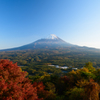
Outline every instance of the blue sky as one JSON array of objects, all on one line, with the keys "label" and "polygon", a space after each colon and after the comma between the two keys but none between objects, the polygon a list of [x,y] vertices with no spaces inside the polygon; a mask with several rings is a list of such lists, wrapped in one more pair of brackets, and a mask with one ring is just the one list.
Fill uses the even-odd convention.
[{"label": "blue sky", "polygon": [[86,46],[91,47],[100,48],[100,0],[0,0],[0,49],[3,49],[16,47],[31,43],[41,38],[43,38],[47,37],[51,34],[55,34],[57,36],[70,43],[75,44],[82,46]]}]

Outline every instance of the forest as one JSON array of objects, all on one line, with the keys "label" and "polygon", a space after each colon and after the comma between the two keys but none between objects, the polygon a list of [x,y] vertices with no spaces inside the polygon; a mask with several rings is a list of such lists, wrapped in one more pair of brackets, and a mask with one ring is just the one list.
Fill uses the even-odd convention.
[{"label": "forest", "polygon": [[22,71],[21,67],[17,66],[17,63],[14,64],[14,63],[8,60],[0,60],[0,100],[99,100],[100,86],[100,69],[97,69],[93,67],[91,62],[86,63],[83,68],[79,69],[76,71],[73,70],[71,71],[65,75],[64,76],[52,75],[45,73],[41,76],[36,78],[32,82],[32,77],[31,80],[29,79],[28,74],[26,71]]},{"label": "forest", "polygon": [[51,64],[56,65],[65,66],[63,65],[70,66],[80,68],[84,66],[85,64],[85,63],[89,62],[89,61],[93,63],[93,66],[97,68],[98,67],[100,66],[100,51],[89,51],[85,49],[85,50],[77,48],[76,49],[74,48],[70,48],[66,47],[68,48],[62,48],[48,49],[44,49],[28,50],[24,50],[4,51],[0,51],[0,59],[8,59],[14,62],[15,63],[17,62],[19,66],[27,66],[29,67],[39,65],[47,65]]},{"label": "forest", "polygon": [[[0,100],[99,100],[100,86],[100,68],[99,70],[100,62],[100,54],[99,52],[87,51],[73,50],[72,51],[67,48],[60,48],[62,49],[57,49],[49,50],[51,49],[31,50],[27,50],[7,51],[1,51],[0,54],[0,85]],[[54,67],[48,66],[49,65],[53,65],[66,66],[70,67],[67,69],[62,69]],[[72,70],[72,68],[79,68],[76,70]],[[63,72],[65,71],[66,73]]]}]

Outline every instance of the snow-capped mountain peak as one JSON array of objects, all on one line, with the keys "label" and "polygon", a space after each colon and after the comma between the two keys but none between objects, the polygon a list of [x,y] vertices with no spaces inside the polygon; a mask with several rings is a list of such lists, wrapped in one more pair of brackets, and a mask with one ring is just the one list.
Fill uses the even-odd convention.
[{"label": "snow-capped mountain peak", "polygon": [[49,39],[58,39],[58,37],[56,35],[52,34],[49,36]]}]

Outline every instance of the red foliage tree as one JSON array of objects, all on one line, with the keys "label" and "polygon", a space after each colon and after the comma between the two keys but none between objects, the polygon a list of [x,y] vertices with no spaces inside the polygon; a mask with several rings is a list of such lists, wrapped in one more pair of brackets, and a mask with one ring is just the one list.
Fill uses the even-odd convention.
[{"label": "red foliage tree", "polygon": [[27,78],[24,77],[28,74],[27,73],[22,71],[20,67],[18,67],[16,63],[14,65],[11,61],[5,60],[0,60],[0,100],[39,100],[37,94],[37,89],[35,86],[34,88],[32,84],[31,84],[29,79]]}]

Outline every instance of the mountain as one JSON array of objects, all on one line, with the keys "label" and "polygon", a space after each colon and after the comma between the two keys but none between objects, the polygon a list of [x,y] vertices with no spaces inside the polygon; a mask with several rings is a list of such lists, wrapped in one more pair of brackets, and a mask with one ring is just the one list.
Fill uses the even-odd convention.
[{"label": "mountain", "polygon": [[53,34],[52,33],[49,37],[49,38],[40,39],[32,43],[18,47],[9,49],[4,49],[7,50],[21,50],[32,49],[36,49],[47,48],[51,48],[62,47],[66,47],[75,46],[71,44],[66,42],[55,35]]},{"label": "mountain", "polygon": [[9,49],[2,50],[0,51],[4,51],[19,50],[27,50],[42,49],[51,49],[62,48],[66,48],[73,51],[74,50],[75,51],[79,50],[77,51],[100,51],[100,49],[98,49],[86,47],[85,46],[83,47],[71,44],[66,42],[60,38],[53,34],[51,34],[48,38],[40,39],[32,43],[18,47]]}]

